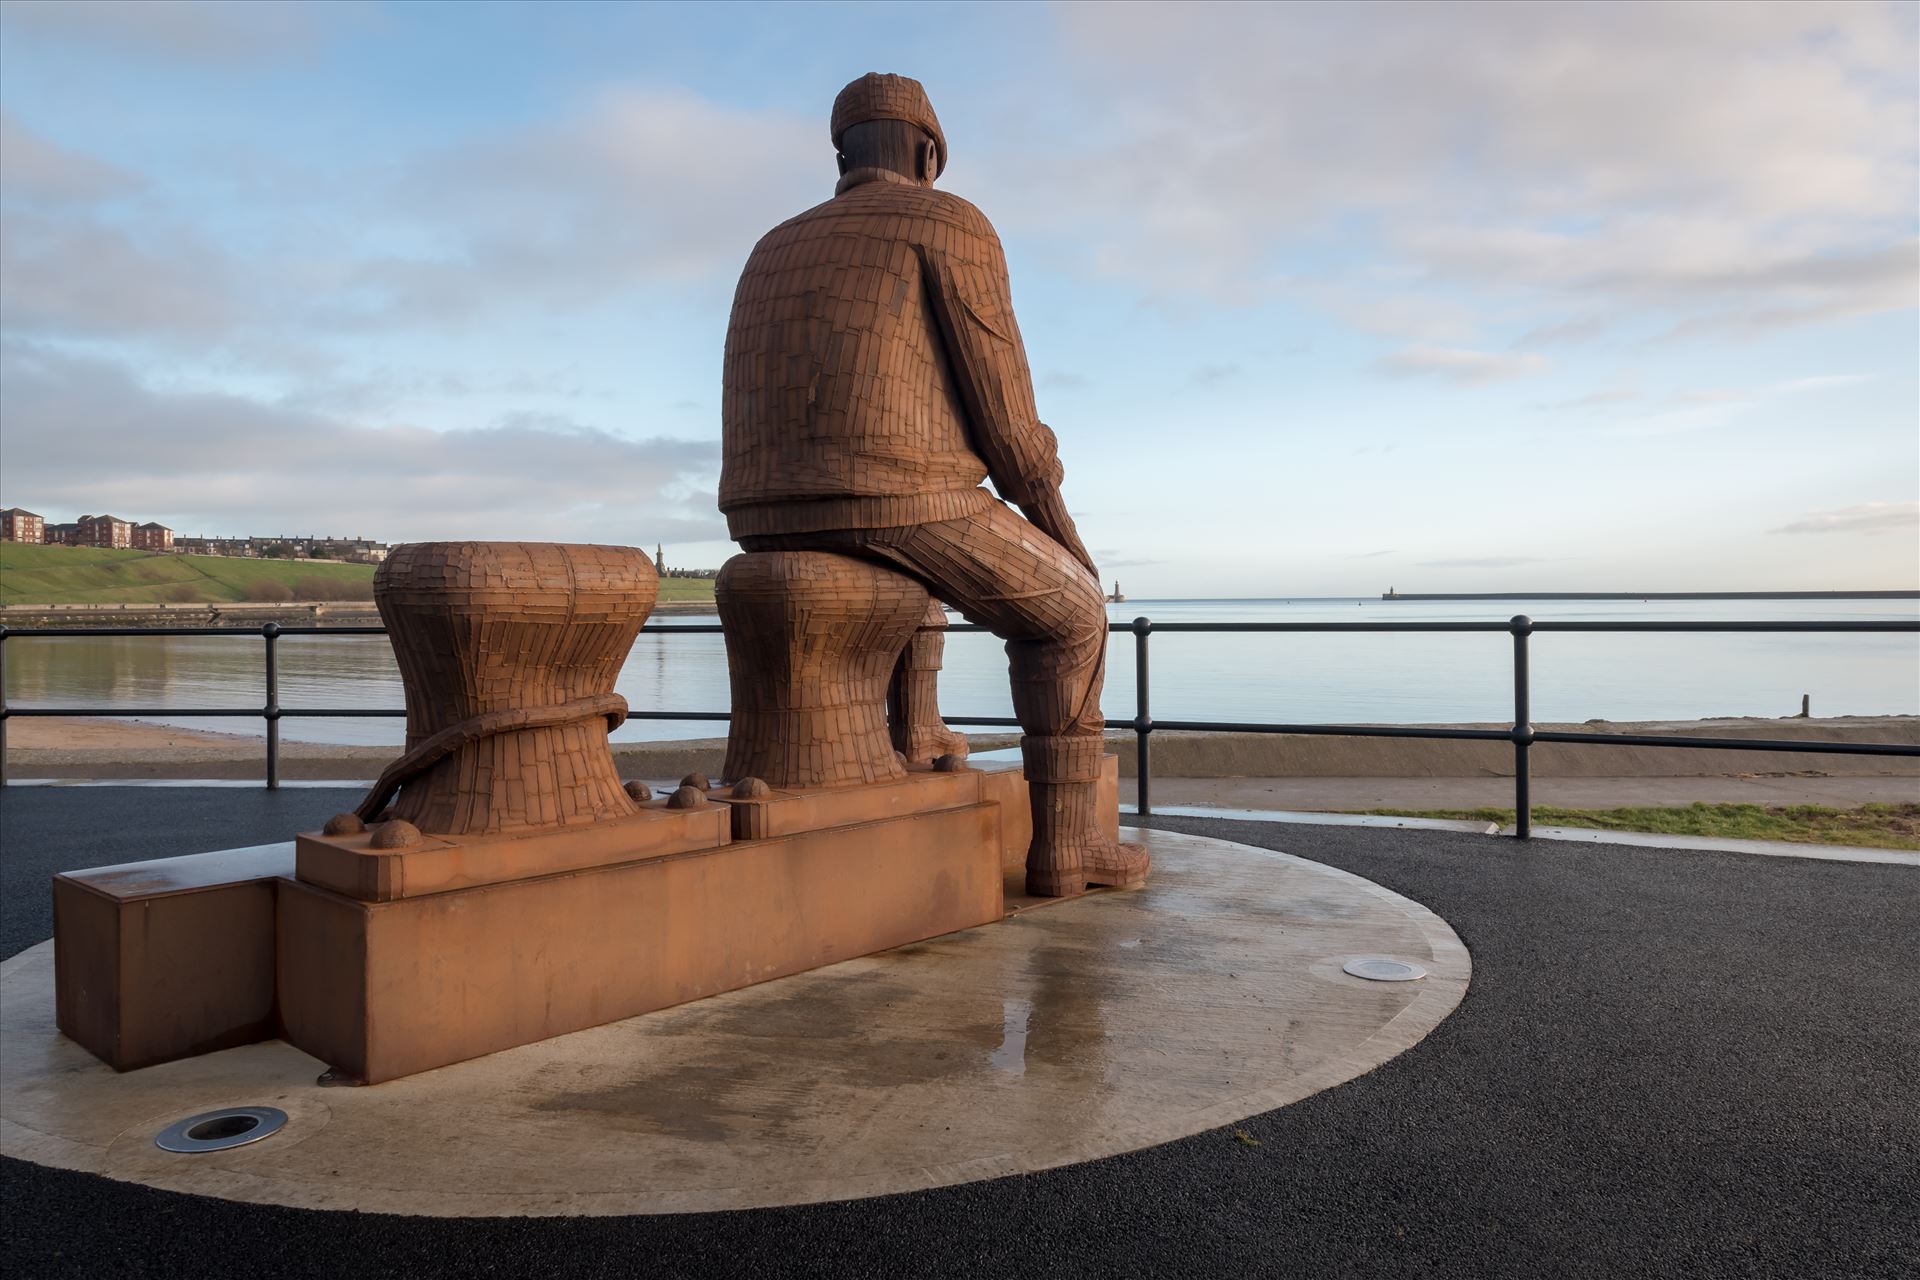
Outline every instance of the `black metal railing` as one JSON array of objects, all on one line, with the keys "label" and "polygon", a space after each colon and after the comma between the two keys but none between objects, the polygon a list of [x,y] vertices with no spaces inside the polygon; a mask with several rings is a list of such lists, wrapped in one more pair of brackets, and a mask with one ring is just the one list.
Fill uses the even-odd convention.
[{"label": "black metal railing", "polygon": [[[1283,622],[1189,622],[1156,624],[1146,617],[1109,625],[1109,633],[1134,635],[1135,717],[1117,726],[1134,733],[1136,746],[1136,811],[1151,815],[1151,734],[1163,730],[1508,742],[1514,747],[1515,836],[1532,835],[1530,748],[1543,743],[1902,757],[1920,756],[1918,745],[1837,741],[1536,731],[1530,722],[1530,641],[1533,634],[1553,632],[1690,633],[1920,633],[1920,621],[1535,621],[1523,614],[1507,621]],[[1156,720],[1151,715],[1149,641],[1154,633],[1340,633],[1345,632],[1415,633],[1432,632],[1508,633],[1512,636],[1513,718],[1508,729],[1422,726]],[[305,635],[383,635],[384,627],[286,627],[270,622],[256,629],[206,627],[10,629],[0,624],[0,786],[7,784],[6,725],[11,717],[259,717],[266,725],[265,786],[279,787],[279,721],[291,717],[401,717],[400,708],[292,708],[279,705],[277,646],[282,637]],[[264,706],[239,708],[11,707],[5,697],[5,644],[12,638],[210,636],[263,639],[265,645]],[[725,722],[728,712],[629,711],[632,720]],[[646,625],[642,632],[666,635],[720,634],[718,624]],[[947,716],[947,723],[960,726],[1019,727],[1012,717]],[[951,633],[984,632],[986,627],[954,624]]]}]

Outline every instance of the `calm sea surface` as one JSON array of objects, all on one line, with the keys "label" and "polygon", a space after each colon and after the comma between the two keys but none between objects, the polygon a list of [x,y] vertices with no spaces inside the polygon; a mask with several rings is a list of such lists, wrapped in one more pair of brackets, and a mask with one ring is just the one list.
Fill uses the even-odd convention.
[{"label": "calm sea surface", "polygon": [[[1920,714],[1920,635],[1544,634],[1532,639],[1533,717],[1539,722],[1790,715],[1810,693],[1814,715]],[[1162,634],[1152,640],[1153,713],[1162,720],[1415,723],[1501,721],[1511,717],[1511,642],[1506,634]],[[260,706],[264,645],[257,637],[15,638],[6,643],[6,695],[12,706]],[[1920,603],[1910,601],[1550,602],[1393,602],[1348,599],[1131,601],[1108,607],[1112,620],[1201,621],[1503,620],[1521,610],[1538,619],[1697,620],[1916,619]],[[280,641],[281,704],[291,707],[401,707],[400,680],[384,637],[299,636]],[[616,687],[634,710],[725,711],[729,702],[722,637],[646,634],[636,644]],[[1004,653],[993,636],[949,636],[940,705],[949,715],[1010,716]],[[391,744],[403,738],[400,719],[283,720],[286,738],[341,744]],[[1133,716],[1133,638],[1112,637],[1104,707],[1114,721]],[[624,741],[720,736],[718,723],[629,721],[614,737]],[[152,716],[152,721],[258,735],[261,720]],[[666,626],[714,621],[712,617],[661,618]]]}]

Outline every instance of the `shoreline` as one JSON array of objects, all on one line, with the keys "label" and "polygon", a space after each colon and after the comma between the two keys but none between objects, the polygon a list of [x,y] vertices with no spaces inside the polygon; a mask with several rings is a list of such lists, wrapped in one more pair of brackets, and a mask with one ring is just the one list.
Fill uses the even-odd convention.
[{"label": "shoreline", "polygon": [[[1160,731],[1152,736],[1156,799],[1168,804],[1203,803],[1250,807],[1387,807],[1484,805],[1511,789],[1512,747],[1504,742]],[[1539,802],[1560,803],[1549,791],[1595,797],[1609,789],[1654,795],[1663,781],[1698,780],[1733,800],[1766,780],[1768,794],[1837,794],[1861,803],[1883,799],[1920,799],[1920,758],[1631,746],[1538,744],[1530,754]],[[7,721],[7,774],[18,779],[252,780],[264,769],[264,733],[240,734],[122,719],[13,717]],[[1735,718],[1535,726],[1581,732],[1816,739],[1920,745],[1920,715],[1798,719]],[[281,739],[281,776],[297,781],[367,782],[400,753],[397,745],[351,746]],[[724,738],[615,743],[614,757],[624,776],[657,781],[720,768]],[[1134,738],[1130,731],[1108,731],[1123,777],[1133,777]],[[968,734],[976,754],[1013,747],[1018,735],[1001,732]],[[1701,785],[1669,787],[1674,796],[1697,796]]]},{"label": "shoreline", "polygon": [[[350,628],[383,625],[372,601],[288,602],[232,602],[183,604],[150,602],[115,604],[0,604],[0,624],[15,629],[62,628],[122,628],[144,630],[200,625],[235,630],[255,629],[271,622],[285,627]],[[715,615],[716,607],[712,600],[657,602],[648,617]]]}]

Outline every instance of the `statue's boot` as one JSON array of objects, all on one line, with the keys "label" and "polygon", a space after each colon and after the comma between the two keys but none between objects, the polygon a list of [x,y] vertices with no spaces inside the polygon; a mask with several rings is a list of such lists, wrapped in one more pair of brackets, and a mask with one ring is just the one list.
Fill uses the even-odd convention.
[{"label": "statue's boot", "polygon": [[910,764],[921,765],[930,764],[946,754],[963,759],[969,755],[970,745],[967,736],[949,729],[942,722],[936,721],[932,725],[916,723],[906,727],[904,738],[897,730],[894,736],[895,746]]},{"label": "statue's boot", "polygon": [[945,726],[938,706],[937,685],[943,659],[946,615],[939,601],[930,599],[921,627],[910,640],[899,659],[889,691],[889,720],[893,745],[912,765],[927,765],[948,754],[965,759],[970,749],[967,737]]},{"label": "statue's boot", "polygon": [[1100,807],[1100,774],[1105,740],[1098,734],[1067,737],[1029,735],[1022,740],[1022,754],[1032,816],[1033,834],[1027,857],[1027,892],[1037,896],[1066,896],[1082,892],[1089,886],[1127,887],[1145,882],[1151,859],[1142,846],[1116,843],[1106,835]]},{"label": "statue's boot", "polygon": [[957,756],[964,761],[972,749],[966,740],[966,733],[955,733],[945,725],[913,725],[906,732],[906,746],[899,751],[909,764],[931,764],[943,756]]}]

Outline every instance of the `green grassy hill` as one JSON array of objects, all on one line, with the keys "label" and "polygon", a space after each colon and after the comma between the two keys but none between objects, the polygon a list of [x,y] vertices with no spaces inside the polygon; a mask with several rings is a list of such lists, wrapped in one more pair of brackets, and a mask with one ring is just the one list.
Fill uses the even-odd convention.
[{"label": "green grassy hill", "polygon": [[[82,604],[215,603],[251,600],[372,600],[373,566],[299,560],[269,560],[9,543],[0,543],[0,604]],[[660,602],[712,602],[713,579],[667,578],[660,581]]]},{"label": "green grassy hill", "polygon": [[659,579],[658,601],[662,603],[675,602],[702,602],[711,603],[714,599],[714,580],[710,578],[680,578],[668,577]]},{"label": "green grassy hill", "polygon": [[82,604],[233,602],[257,598],[293,598],[372,599],[372,566],[298,560],[263,560],[91,548],[0,543],[0,604]]}]

